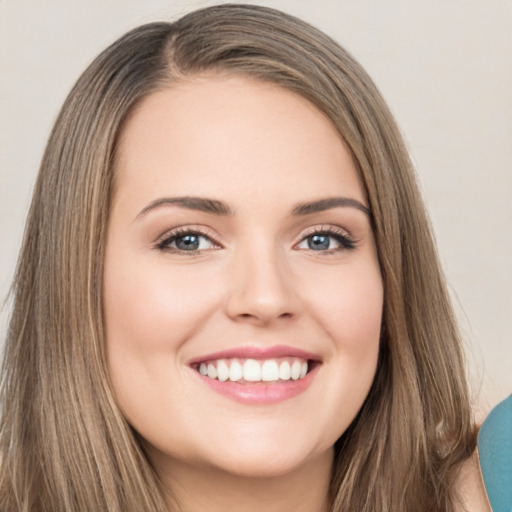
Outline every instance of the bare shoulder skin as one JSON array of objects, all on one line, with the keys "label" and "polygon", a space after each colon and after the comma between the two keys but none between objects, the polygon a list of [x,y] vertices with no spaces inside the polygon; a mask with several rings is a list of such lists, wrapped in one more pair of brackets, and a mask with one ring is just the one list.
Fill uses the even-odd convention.
[{"label": "bare shoulder skin", "polygon": [[464,462],[462,466],[456,482],[457,488],[462,500],[462,504],[457,510],[457,512],[492,512],[487,496],[479,464],[478,452],[476,449],[471,458]]}]

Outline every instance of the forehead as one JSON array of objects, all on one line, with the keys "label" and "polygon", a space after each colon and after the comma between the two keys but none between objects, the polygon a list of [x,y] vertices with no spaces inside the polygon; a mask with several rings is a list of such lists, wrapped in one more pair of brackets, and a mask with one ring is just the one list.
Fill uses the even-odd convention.
[{"label": "forehead", "polygon": [[364,200],[364,193],[351,156],[338,132],[328,117],[302,96],[276,85],[238,76],[196,77],[150,95],[137,108],[127,122],[120,140],[116,170],[117,189],[136,193],[145,201],[152,200],[157,192],[178,195],[239,196],[247,193],[252,199],[270,194],[274,197],[289,197],[297,201],[310,198],[303,195],[330,196],[337,192]]}]

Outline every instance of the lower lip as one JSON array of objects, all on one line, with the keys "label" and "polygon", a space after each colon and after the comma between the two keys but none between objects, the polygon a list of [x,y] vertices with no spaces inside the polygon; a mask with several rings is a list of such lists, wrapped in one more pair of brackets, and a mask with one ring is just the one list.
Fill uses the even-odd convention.
[{"label": "lower lip", "polygon": [[199,378],[214,391],[242,403],[249,404],[269,404],[281,402],[294,397],[306,391],[312,382],[319,368],[315,366],[304,378],[293,381],[293,380],[282,382],[260,382],[252,384],[227,381],[222,382],[216,379],[212,379],[204,376],[194,370]]}]

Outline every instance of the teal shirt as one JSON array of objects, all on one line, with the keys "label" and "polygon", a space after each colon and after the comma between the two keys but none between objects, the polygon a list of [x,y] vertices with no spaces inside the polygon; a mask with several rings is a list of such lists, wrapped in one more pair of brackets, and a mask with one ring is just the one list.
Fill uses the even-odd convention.
[{"label": "teal shirt", "polygon": [[483,424],[478,435],[478,444],[480,464],[487,493],[493,512],[512,512],[512,394],[506,399],[497,405],[491,412]]}]

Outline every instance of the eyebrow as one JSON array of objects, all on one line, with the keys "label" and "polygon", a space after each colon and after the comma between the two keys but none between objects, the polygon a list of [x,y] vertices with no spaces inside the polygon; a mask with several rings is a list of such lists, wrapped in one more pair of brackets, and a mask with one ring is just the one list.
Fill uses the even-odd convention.
[{"label": "eyebrow", "polygon": [[370,209],[361,202],[355,199],[346,197],[332,197],[319,200],[302,203],[296,206],[292,211],[293,215],[303,216],[328,210],[329,209],[337,207],[350,207],[355,208],[363,212],[369,216],[371,216]]},{"label": "eyebrow", "polygon": [[186,196],[184,197],[167,197],[158,199],[152,202],[141,211],[137,216],[137,219],[145,215],[149,212],[164,205],[175,205],[183,208],[200,211],[217,215],[226,216],[233,215],[234,211],[227,206],[224,202],[218,200],[198,197]]},{"label": "eyebrow", "polygon": [[[175,205],[184,208],[222,216],[230,216],[234,215],[234,210],[229,207],[226,203],[215,199],[190,196],[182,197],[167,197],[154,200],[137,215],[137,219],[145,215],[151,211],[165,205]],[[297,216],[304,216],[328,210],[337,207],[350,207],[358,209],[370,217],[371,215],[370,209],[361,202],[355,199],[346,197],[333,197],[300,203],[292,209],[292,215]]]}]

